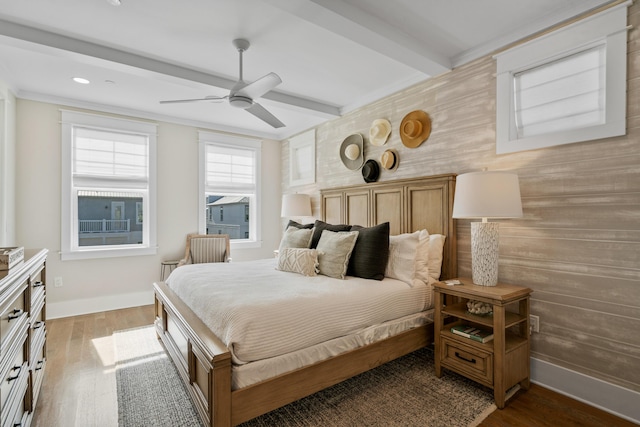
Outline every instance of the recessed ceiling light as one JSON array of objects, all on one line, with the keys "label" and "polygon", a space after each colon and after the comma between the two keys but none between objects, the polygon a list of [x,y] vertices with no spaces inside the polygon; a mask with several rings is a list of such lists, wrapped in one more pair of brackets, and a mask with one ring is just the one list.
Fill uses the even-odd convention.
[{"label": "recessed ceiling light", "polygon": [[106,0],[108,3],[114,6],[118,6],[121,5],[121,1],[119,0]]},{"label": "recessed ceiling light", "polygon": [[84,78],[79,77],[75,77],[74,76],[73,81],[80,84],[89,84],[90,82],[90,81]]}]

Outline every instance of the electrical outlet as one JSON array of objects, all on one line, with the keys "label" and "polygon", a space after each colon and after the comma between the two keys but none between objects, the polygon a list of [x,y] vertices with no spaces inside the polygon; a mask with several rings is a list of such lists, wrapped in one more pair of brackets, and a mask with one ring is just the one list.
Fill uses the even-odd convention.
[{"label": "electrical outlet", "polygon": [[54,277],[54,287],[62,287],[63,285],[62,277],[57,276],[59,277]]},{"label": "electrical outlet", "polygon": [[530,329],[531,333],[539,333],[539,316],[530,314]]}]

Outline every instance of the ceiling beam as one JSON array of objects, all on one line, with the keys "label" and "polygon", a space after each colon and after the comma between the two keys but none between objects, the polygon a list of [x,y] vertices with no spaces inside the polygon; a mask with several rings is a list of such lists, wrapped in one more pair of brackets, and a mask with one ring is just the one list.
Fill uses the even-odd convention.
[{"label": "ceiling beam", "polygon": [[332,0],[264,0],[270,4],[314,24],[397,61],[423,73],[427,76],[435,76],[451,70],[451,62],[449,58],[420,42],[406,33],[363,10],[344,2]]},{"label": "ceiling beam", "polygon": [[[196,70],[97,44],[85,41],[0,19],[0,35],[85,56],[147,71],[229,90],[236,84],[235,80]],[[307,110],[328,118],[333,118],[341,115],[338,107],[305,98],[276,91],[271,91],[261,97],[293,108]]]}]

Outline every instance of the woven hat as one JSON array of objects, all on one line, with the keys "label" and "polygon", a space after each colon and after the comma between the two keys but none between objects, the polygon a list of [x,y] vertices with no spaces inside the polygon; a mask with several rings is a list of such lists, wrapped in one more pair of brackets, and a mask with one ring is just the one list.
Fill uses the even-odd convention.
[{"label": "woven hat", "polygon": [[369,139],[371,144],[377,146],[381,146],[385,144],[389,135],[391,131],[391,125],[389,121],[385,119],[375,119],[372,124],[369,131]]},{"label": "woven hat", "polygon": [[362,173],[365,183],[369,183],[377,181],[379,176],[379,166],[376,160],[371,159],[366,161],[362,168]]},{"label": "woven hat", "polygon": [[358,170],[362,165],[364,160],[363,151],[363,138],[361,134],[352,134],[343,141],[340,148],[340,157],[344,165],[351,170]]},{"label": "woven hat", "polygon": [[402,120],[400,127],[400,134],[402,142],[407,148],[415,148],[419,146],[429,137],[431,130],[431,121],[426,112],[419,110],[408,113]]},{"label": "woven hat", "polygon": [[392,171],[397,169],[399,164],[399,157],[396,151],[392,149],[387,149],[389,150],[384,151],[380,158],[380,164],[384,169]]}]

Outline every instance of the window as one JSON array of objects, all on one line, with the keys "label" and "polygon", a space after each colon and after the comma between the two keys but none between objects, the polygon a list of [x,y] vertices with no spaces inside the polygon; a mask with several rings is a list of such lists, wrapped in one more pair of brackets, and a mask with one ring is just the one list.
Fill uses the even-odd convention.
[{"label": "window", "polygon": [[496,125],[498,154],[532,149],[622,135],[626,132],[626,19],[627,5],[623,4],[516,47],[496,56],[498,69],[497,82],[497,109]]},{"label": "window", "polygon": [[246,246],[258,246],[260,241],[259,221],[260,191],[258,178],[260,170],[261,150],[261,142],[249,139],[200,131],[200,180],[201,190],[200,229],[207,234],[229,234],[232,244]]},{"label": "window", "polygon": [[61,226],[62,260],[156,254],[155,217],[155,184],[156,126],[152,124],[70,111],[62,111],[62,222]]}]

